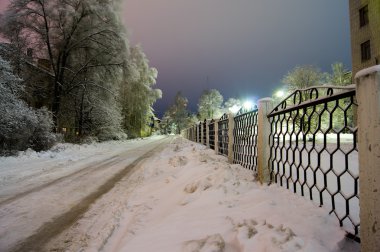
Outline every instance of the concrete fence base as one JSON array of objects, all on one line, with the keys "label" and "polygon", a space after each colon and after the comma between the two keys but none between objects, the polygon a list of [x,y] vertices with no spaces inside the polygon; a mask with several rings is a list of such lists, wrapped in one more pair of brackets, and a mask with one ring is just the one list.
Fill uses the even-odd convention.
[{"label": "concrete fence base", "polygon": [[380,65],[358,72],[356,76],[357,88],[356,94],[358,103],[358,139],[359,162],[360,194],[360,223],[361,251],[370,252],[380,251]]},{"label": "concrete fence base", "polygon": [[269,183],[270,179],[270,168],[268,162],[270,154],[269,138],[271,130],[271,125],[267,117],[268,114],[272,111],[273,107],[273,100],[270,98],[265,98],[258,101],[258,138],[257,136],[258,151],[259,155],[257,157],[258,164],[257,171],[258,179],[262,185],[264,183]]}]

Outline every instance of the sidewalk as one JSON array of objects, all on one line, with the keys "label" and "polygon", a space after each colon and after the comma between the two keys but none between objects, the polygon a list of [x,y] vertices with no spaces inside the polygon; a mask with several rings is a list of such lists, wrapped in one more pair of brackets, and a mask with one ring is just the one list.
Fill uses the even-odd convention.
[{"label": "sidewalk", "polygon": [[345,234],[334,216],[330,216],[327,210],[320,208],[310,201],[276,185],[262,186],[255,181],[252,172],[243,168],[239,165],[229,165],[225,157],[216,155],[206,147],[178,137],[163,151],[157,156],[147,161],[135,175],[141,178],[140,185],[130,194],[126,209],[120,218],[120,224],[105,244],[103,251],[295,251],[359,251],[359,244],[345,238]]}]

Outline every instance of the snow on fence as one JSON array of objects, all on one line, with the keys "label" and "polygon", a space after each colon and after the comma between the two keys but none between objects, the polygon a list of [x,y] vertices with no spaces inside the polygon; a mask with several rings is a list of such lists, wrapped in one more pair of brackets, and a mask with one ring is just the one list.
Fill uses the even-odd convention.
[{"label": "snow on fence", "polygon": [[[237,163],[255,172],[261,183],[276,183],[329,209],[337,218],[341,226],[348,232],[348,236],[359,242],[363,251],[380,251],[380,181],[380,65],[359,72],[356,77],[357,85],[343,87],[323,86],[295,91],[274,108],[270,98],[259,100],[259,107],[249,111],[240,111],[236,116],[224,114],[220,119],[202,122],[208,129],[204,143],[214,149],[217,154],[226,155],[230,163]],[[192,128],[185,130],[184,136],[190,135],[186,132]]]}]

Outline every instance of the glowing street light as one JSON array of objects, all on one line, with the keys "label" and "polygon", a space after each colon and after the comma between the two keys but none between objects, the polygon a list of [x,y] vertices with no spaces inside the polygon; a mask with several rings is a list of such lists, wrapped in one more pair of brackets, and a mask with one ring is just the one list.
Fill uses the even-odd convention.
[{"label": "glowing street light", "polygon": [[280,91],[277,91],[275,95],[277,98],[281,98],[285,96],[285,92],[282,90],[278,90]]},{"label": "glowing street light", "polygon": [[247,110],[251,110],[253,108],[254,104],[253,102],[248,100],[249,101],[245,101],[243,105],[243,107]]}]

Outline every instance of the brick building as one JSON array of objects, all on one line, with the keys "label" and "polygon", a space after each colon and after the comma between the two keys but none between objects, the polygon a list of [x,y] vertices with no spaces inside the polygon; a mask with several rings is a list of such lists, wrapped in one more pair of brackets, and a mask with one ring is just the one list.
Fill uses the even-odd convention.
[{"label": "brick building", "polygon": [[351,39],[352,61],[352,65],[353,77],[361,69],[380,64],[380,0],[349,0],[350,19]]}]

